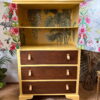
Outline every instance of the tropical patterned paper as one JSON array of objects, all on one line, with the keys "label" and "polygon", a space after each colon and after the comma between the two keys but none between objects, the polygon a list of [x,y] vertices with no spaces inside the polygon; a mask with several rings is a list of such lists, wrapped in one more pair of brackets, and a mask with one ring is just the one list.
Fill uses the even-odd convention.
[{"label": "tropical patterned paper", "polygon": [[16,14],[17,9],[17,5],[12,3],[8,3],[0,2],[0,50],[9,50],[11,52],[15,52],[16,50],[17,49],[18,49],[20,44],[19,35],[19,29],[17,28],[18,24],[18,18]]},{"label": "tropical patterned paper", "polygon": [[78,43],[78,47],[81,49],[92,51],[96,52],[100,52],[100,0],[87,0],[87,1],[80,4],[80,13],[79,24],[79,28]]}]

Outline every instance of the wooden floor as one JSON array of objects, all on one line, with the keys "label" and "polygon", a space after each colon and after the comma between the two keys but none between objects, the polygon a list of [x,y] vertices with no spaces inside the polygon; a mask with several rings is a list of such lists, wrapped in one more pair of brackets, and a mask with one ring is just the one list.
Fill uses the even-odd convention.
[{"label": "wooden floor", "polygon": [[[18,100],[19,90],[18,84],[11,84],[7,85],[4,89],[0,90],[0,100]],[[92,91],[88,91],[84,90],[80,85],[80,100],[96,100],[96,89]],[[65,97],[36,97],[32,100],[66,100]],[[98,99],[100,100],[100,98]]]}]

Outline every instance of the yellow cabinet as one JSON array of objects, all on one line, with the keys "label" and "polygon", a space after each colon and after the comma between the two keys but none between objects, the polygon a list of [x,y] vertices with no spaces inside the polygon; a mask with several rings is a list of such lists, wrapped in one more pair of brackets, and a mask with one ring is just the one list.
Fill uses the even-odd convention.
[{"label": "yellow cabinet", "polygon": [[76,47],[78,28],[79,7],[79,3],[84,0],[14,0],[14,2],[18,3],[18,7],[19,27],[21,43],[21,47],[18,51],[17,49],[18,65],[19,81],[20,89],[20,93],[19,100],[25,100],[30,99],[34,96],[53,95],[64,95],[69,99],[75,100],[79,100],[79,88],[80,68],[80,50]]}]

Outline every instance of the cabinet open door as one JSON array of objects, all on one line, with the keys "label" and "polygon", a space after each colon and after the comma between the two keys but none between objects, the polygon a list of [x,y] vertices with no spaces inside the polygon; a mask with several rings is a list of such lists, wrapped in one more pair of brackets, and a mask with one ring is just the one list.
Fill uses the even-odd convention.
[{"label": "cabinet open door", "polygon": [[14,3],[0,2],[0,51],[1,49],[5,50],[14,51],[12,52],[17,51],[15,50],[19,48],[19,43],[20,45],[19,41],[20,43],[19,36],[19,29],[17,28],[18,24],[18,20],[17,11],[18,7],[17,9],[17,4]]}]

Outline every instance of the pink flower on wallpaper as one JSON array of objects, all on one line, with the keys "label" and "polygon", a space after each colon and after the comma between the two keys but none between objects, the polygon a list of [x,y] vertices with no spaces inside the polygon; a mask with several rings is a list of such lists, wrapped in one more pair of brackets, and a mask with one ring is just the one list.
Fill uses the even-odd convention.
[{"label": "pink flower on wallpaper", "polygon": [[87,17],[84,19],[87,21],[85,22],[89,24],[90,23],[90,19],[91,18]]},{"label": "pink flower on wallpaper", "polygon": [[98,49],[99,53],[100,51],[100,46]]},{"label": "pink flower on wallpaper", "polygon": [[12,17],[12,21],[16,21],[14,22],[18,21],[18,17],[17,16],[13,16],[15,17]]},{"label": "pink flower on wallpaper", "polygon": [[81,8],[82,7],[87,5],[87,2],[82,2],[84,3],[80,3]]},{"label": "pink flower on wallpaper", "polygon": [[1,40],[0,41],[0,48],[4,47],[3,46],[3,44]]},{"label": "pink flower on wallpaper", "polygon": [[11,49],[12,51],[16,49],[16,44],[12,43],[10,47],[10,51]]},{"label": "pink flower on wallpaper", "polygon": [[80,39],[79,42],[80,45],[84,45],[85,44],[84,39]]},{"label": "pink flower on wallpaper", "polygon": [[15,35],[19,35],[19,28],[13,27],[10,29],[11,34]]},{"label": "pink flower on wallpaper", "polygon": [[87,33],[86,32],[86,28],[85,27],[81,27],[79,30],[79,34]]},{"label": "pink flower on wallpaper", "polygon": [[10,5],[9,3],[9,8],[12,12],[12,10],[17,10],[17,4],[12,3]]}]

